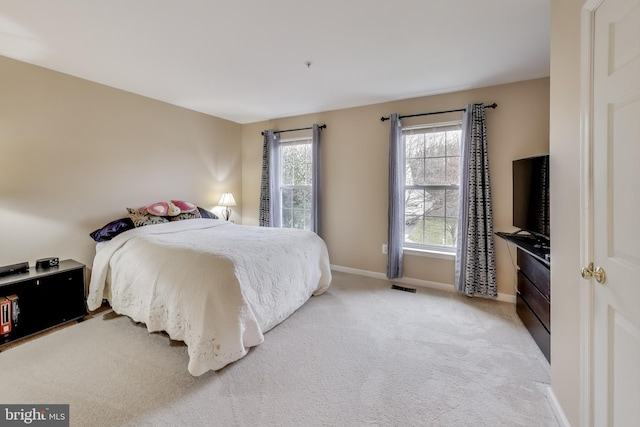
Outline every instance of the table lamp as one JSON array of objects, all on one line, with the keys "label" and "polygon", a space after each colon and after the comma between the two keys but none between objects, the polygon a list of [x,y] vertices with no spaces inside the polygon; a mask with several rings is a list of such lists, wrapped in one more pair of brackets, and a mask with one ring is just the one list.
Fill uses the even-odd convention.
[{"label": "table lamp", "polygon": [[231,213],[230,206],[236,206],[236,202],[231,192],[224,192],[221,197],[218,205],[224,207],[222,213],[225,220],[228,221],[230,217]]}]

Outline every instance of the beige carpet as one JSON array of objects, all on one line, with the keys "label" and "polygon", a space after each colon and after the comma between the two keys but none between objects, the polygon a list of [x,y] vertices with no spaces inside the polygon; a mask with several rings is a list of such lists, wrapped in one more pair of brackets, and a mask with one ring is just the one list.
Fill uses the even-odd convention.
[{"label": "beige carpet", "polygon": [[103,315],[0,352],[2,372],[0,403],[69,403],[72,426],[558,426],[546,397],[550,367],[515,314],[514,305],[423,289],[414,294],[390,289],[387,281],[334,272],[332,287],[322,296],[314,297],[294,315],[265,335],[265,342],[242,359],[220,371],[194,377],[188,374],[186,348],[161,334],[149,334],[146,329],[121,316]]}]

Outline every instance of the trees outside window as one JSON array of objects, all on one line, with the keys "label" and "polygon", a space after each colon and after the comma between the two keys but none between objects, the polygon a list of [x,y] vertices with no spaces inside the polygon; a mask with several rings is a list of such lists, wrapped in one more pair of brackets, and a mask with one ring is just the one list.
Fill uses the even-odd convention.
[{"label": "trees outside window", "polygon": [[403,137],[405,148],[405,246],[419,248],[453,252],[455,250],[458,216],[458,202],[460,171],[461,122],[449,122],[426,126],[403,128]]},{"label": "trees outside window", "polygon": [[280,184],[282,228],[288,228],[311,229],[312,199],[312,142],[311,138],[284,141],[280,142],[280,166],[281,170]]}]

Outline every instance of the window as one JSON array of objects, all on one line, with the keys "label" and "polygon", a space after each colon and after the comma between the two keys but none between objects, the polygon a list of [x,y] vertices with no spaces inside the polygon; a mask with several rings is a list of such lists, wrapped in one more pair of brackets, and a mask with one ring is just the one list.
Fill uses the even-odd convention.
[{"label": "window", "polygon": [[449,122],[425,126],[403,128],[403,139],[405,147],[405,247],[450,252],[455,251],[458,216],[458,201],[460,172],[461,122]]},{"label": "window", "polygon": [[311,230],[312,200],[312,138],[304,139],[286,140],[280,142],[280,163],[281,167],[280,184],[281,208],[282,228],[295,228]]}]

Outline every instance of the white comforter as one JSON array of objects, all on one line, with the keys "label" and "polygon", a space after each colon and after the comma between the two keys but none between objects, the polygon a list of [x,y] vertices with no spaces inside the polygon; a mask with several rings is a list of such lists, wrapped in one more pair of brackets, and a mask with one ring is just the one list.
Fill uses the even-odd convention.
[{"label": "white comforter", "polygon": [[94,259],[88,301],[89,310],[98,309],[104,298],[108,300],[114,311],[146,324],[149,331],[166,331],[172,339],[185,341],[190,358],[187,370],[196,377],[210,370],[216,370],[243,357],[250,347],[262,344],[264,333],[288,317],[313,295],[321,294],[330,286],[331,275],[326,245],[316,234],[307,231],[236,225],[225,221],[206,219],[192,219],[142,227],[122,233],[100,247]]}]

